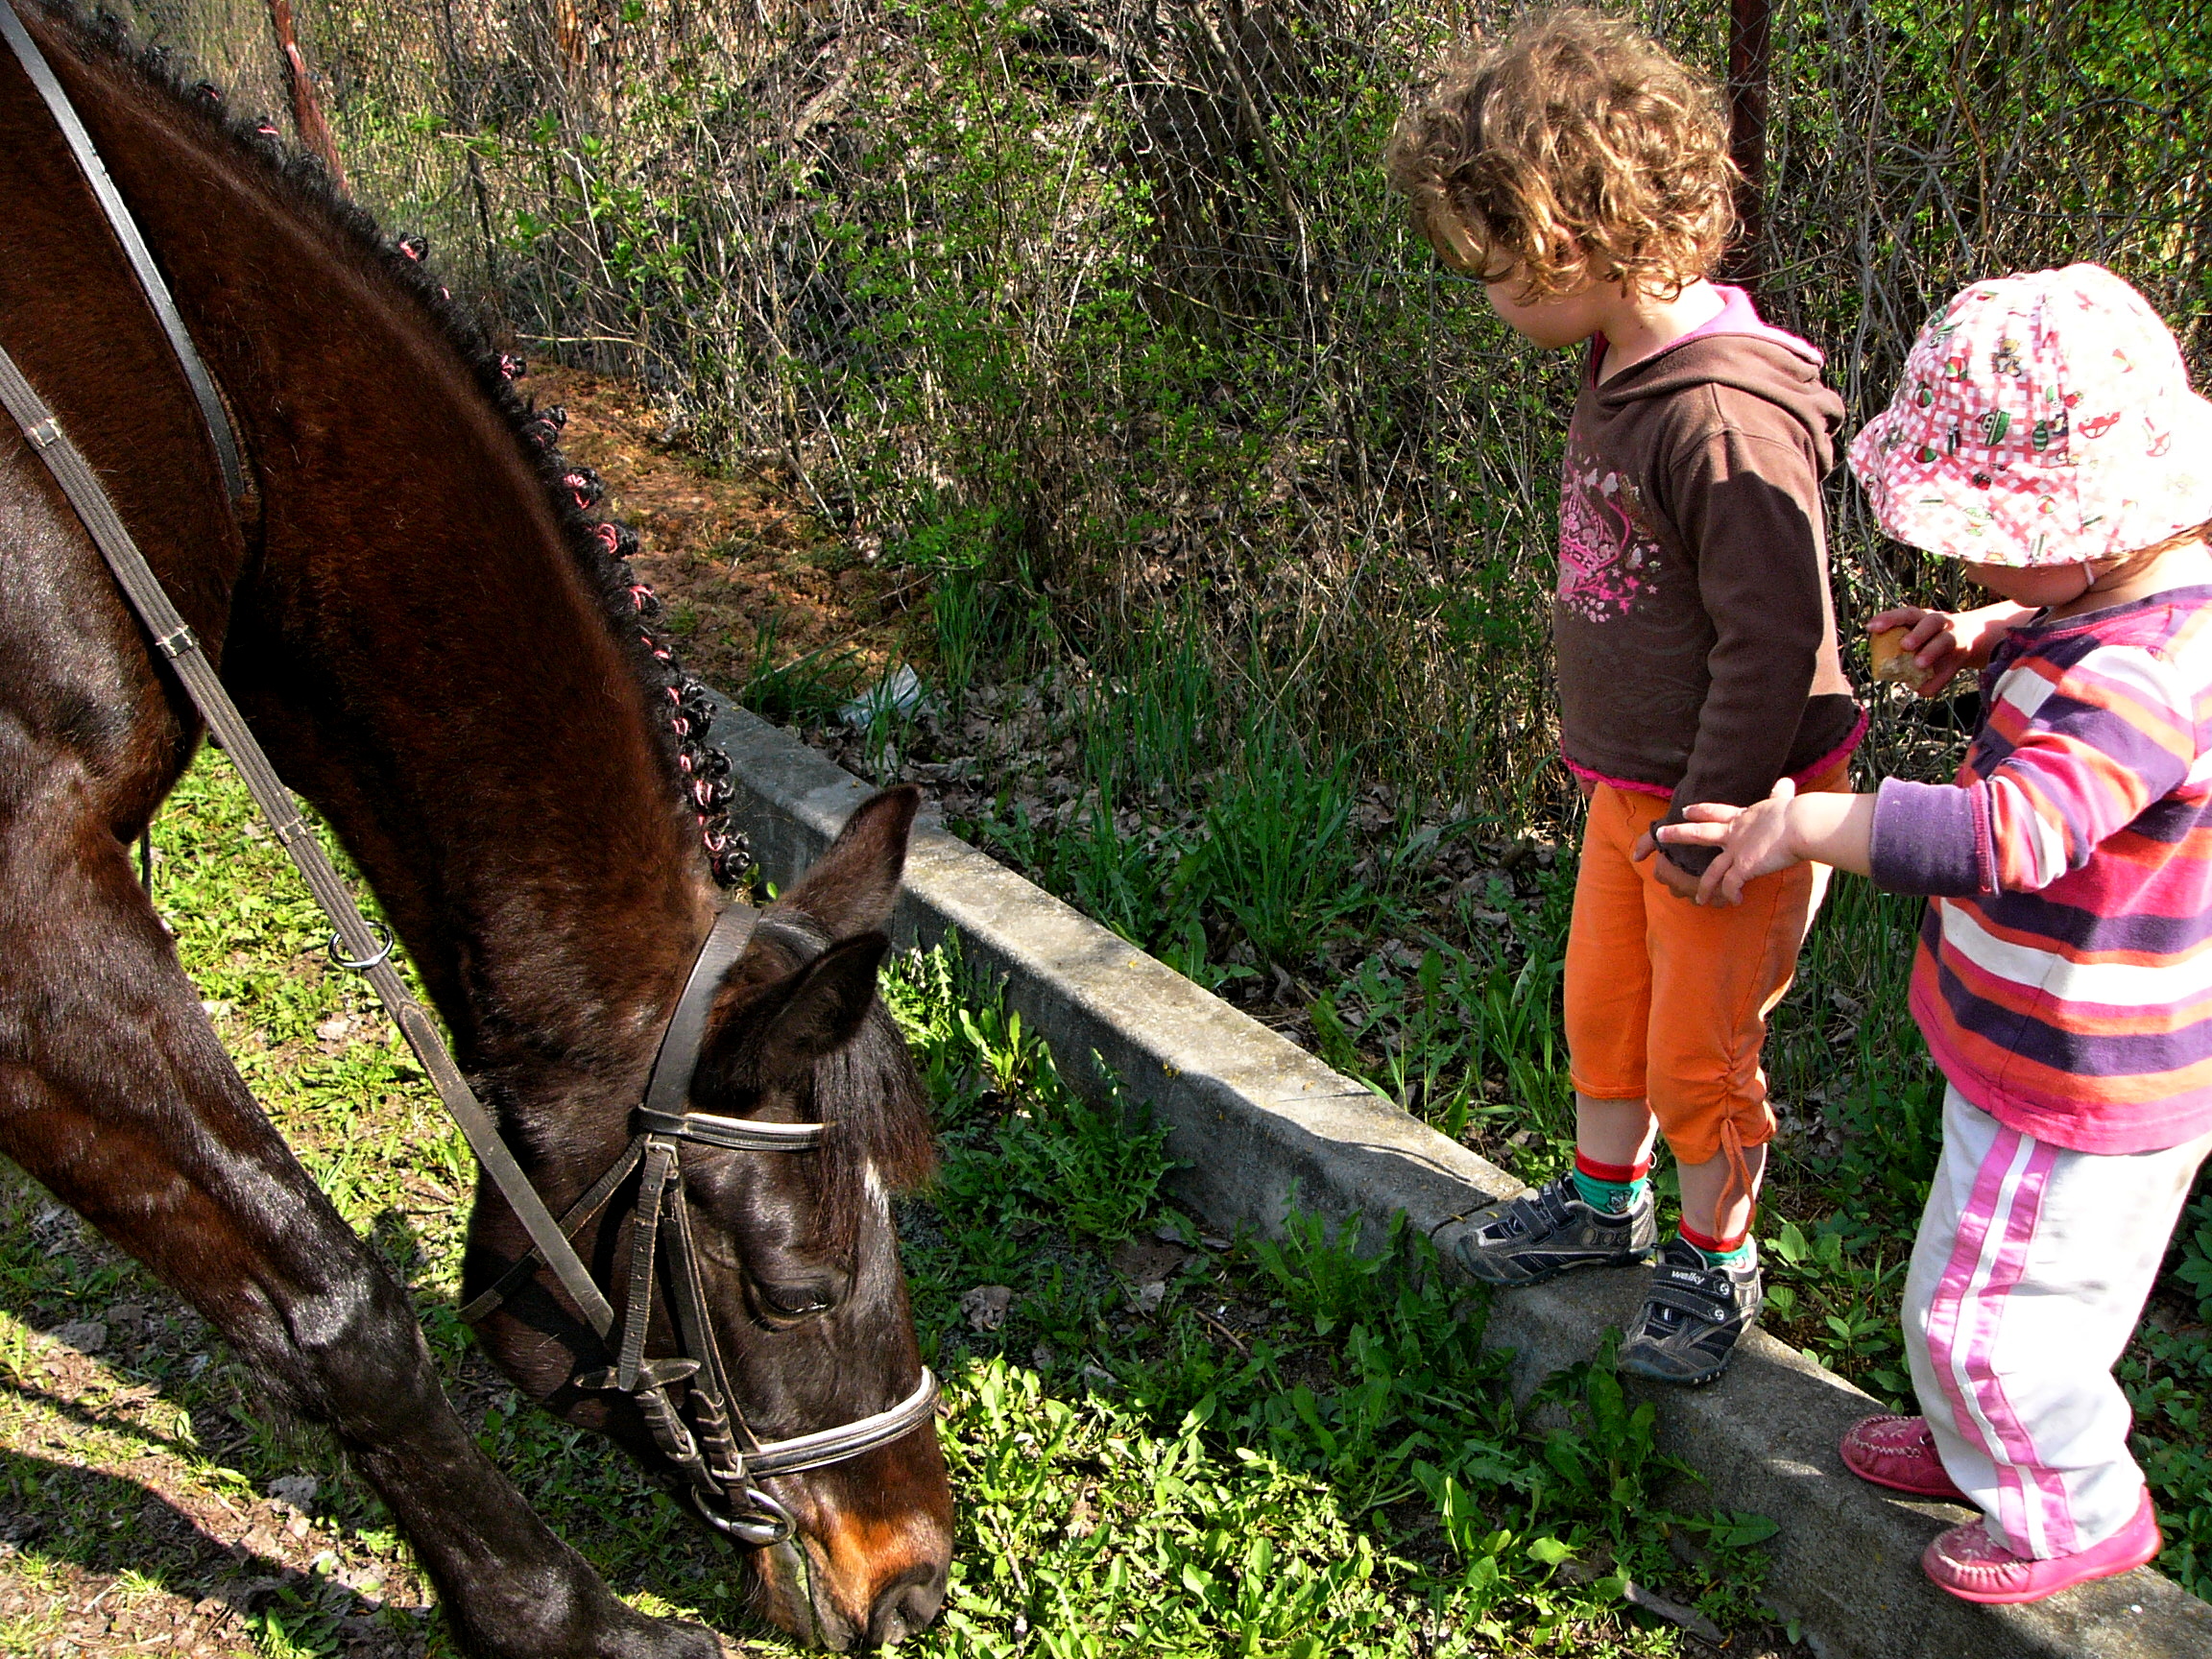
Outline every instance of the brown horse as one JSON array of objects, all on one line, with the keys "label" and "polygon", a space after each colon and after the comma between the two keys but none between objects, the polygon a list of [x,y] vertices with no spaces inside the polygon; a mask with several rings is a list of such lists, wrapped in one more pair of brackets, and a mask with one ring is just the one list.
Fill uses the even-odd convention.
[{"label": "brown horse", "polygon": [[[34,0],[12,2],[87,125],[231,411],[251,491],[232,506],[207,423],[65,144],[12,56],[0,57],[0,341],[78,441],[286,780],[326,816],[376,892],[513,1151],[557,1214],[623,1154],[660,1035],[718,905],[700,821],[718,805],[689,697],[618,559],[619,536],[582,516],[590,483],[550,458],[551,421],[532,417],[427,276],[322,181],[93,27]],[[623,1606],[482,1455],[443,1396],[402,1289],[309,1181],[223,1053],[127,854],[194,752],[201,729],[63,496],[12,423],[0,422],[0,1148],[195,1305],[292,1409],[326,1423],[404,1529],[466,1647],[514,1658],[708,1655],[712,1637]],[[717,992],[689,1094],[696,1111],[829,1126],[815,1151],[782,1157],[685,1145],[684,1207],[734,1405],[762,1440],[801,1435],[885,1410],[922,1376],[885,1192],[926,1177],[930,1148],[918,1079],[874,988],[916,802],[895,791],[864,805],[836,845],[759,927]],[[756,1605],[785,1629],[830,1647],[895,1640],[935,1616],[950,1562],[950,1491],[936,1440],[926,1427],[852,1460],[762,1482],[798,1524],[793,1539],[751,1553]],[[613,1357],[542,1270],[479,1327],[492,1357],[552,1411],[611,1435],[664,1479],[670,1467],[632,1397],[589,1384]],[[474,1295],[523,1257],[520,1226],[501,1199],[479,1190],[465,1276]],[[618,1314],[637,1178],[577,1239]],[[653,1297],[648,1358],[676,1350],[664,1296]]]}]

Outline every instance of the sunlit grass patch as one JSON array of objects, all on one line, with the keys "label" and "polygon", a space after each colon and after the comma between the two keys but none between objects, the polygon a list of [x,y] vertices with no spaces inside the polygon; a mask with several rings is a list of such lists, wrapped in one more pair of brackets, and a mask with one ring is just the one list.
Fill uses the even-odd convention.
[{"label": "sunlit grass patch", "polygon": [[[1087,1102],[1065,1090],[1034,1036],[942,950],[894,958],[884,985],[937,1101],[946,1172],[937,1190],[902,1205],[904,1249],[925,1354],[947,1381],[940,1432],[955,1482],[957,1557],[944,1619],[910,1647],[926,1655],[1578,1653],[1671,1654],[1677,1632],[1623,1601],[1625,1583],[1659,1584],[1734,1629],[1756,1624],[1757,1526],[1662,1506],[1677,1473],[1653,1453],[1648,1411],[1629,1411],[1602,1363],[1559,1378],[1525,1418],[1480,1342],[1481,1302],[1448,1286],[1418,1238],[1370,1260],[1314,1222],[1277,1244],[1219,1237],[1162,1201],[1169,1165],[1139,1101]],[[449,1640],[391,1521],[321,1432],[284,1420],[201,1321],[12,1171],[0,1195],[0,1652],[66,1640],[84,1653],[120,1655],[153,1639],[260,1656],[446,1654]],[[353,979],[327,967],[323,924],[219,758],[196,767],[156,824],[156,896],[220,1031],[307,1166],[409,1286],[447,1390],[487,1449],[546,1517],[640,1609],[699,1619],[765,1655],[790,1651],[744,1614],[739,1561],[605,1443],[540,1414],[479,1358],[452,1308],[473,1166],[416,1067]],[[1743,1538],[1684,1568],[1667,1542]],[[971,1316],[974,1290],[1002,1287],[998,1320]]]}]

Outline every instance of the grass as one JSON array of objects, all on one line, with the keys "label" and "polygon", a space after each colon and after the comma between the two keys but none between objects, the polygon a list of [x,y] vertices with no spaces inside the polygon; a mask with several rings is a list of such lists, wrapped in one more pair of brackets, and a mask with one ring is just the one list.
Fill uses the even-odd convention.
[{"label": "grass", "polygon": [[[1668,1513],[1659,1494],[1678,1470],[1654,1453],[1650,1408],[1629,1409],[1602,1361],[1556,1378],[1527,1414],[1512,1406],[1500,1358],[1481,1349],[1482,1306],[1447,1288],[1424,1239],[1401,1233],[1386,1256],[1363,1259],[1315,1220],[1295,1220],[1285,1241],[1219,1239],[1142,1196],[1163,1172],[1156,1130],[1069,1095],[1016,1024],[962,1007],[955,965],[939,956],[906,962],[894,999],[940,1093],[947,1168],[933,1203],[910,1216],[905,1254],[931,1362],[981,1387],[973,1403],[1000,1436],[1001,1453],[953,1455],[965,1524],[997,1548],[964,1559],[947,1625],[958,1632],[987,1612],[1003,1622],[976,1651],[1014,1651],[1028,1631],[1045,1653],[1360,1653],[1517,1650],[1572,1638],[1571,1651],[1671,1651],[1672,1632],[1639,1628],[1620,1601],[1626,1580],[1680,1580],[1666,1541],[1671,1529],[1737,1527],[1740,1541],[1681,1589],[1729,1624],[1752,1620],[1761,1522]],[[979,1271],[1008,1292],[1002,1325],[943,1316]]]},{"label": "grass", "polygon": [[[1230,685],[1211,704],[1191,696],[1177,634],[1165,628],[1111,669],[1042,677],[996,706],[1011,739],[967,751],[974,736],[916,721],[902,746],[912,757],[951,757],[947,772],[991,785],[947,792],[948,822],[1109,926],[1299,1040],[1379,1094],[1532,1182],[1557,1174],[1572,1154],[1573,1116],[1560,999],[1575,859],[1500,823],[1361,780],[1356,753],[1293,742]],[[1943,1087],[1906,1007],[1922,907],[1848,877],[1836,879],[1771,1028],[1766,1060],[1781,1122],[1759,1223],[1770,1291],[1767,1327],[1887,1402],[1912,1410],[1897,1316],[1904,1275],[1938,1147]],[[2203,1454],[2212,1368],[2212,1182],[2200,1184],[2136,1339],[2117,1368],[2137,1412],[2136,1453],[2149,1474],[2170,1542],[2161,1566],[2199,1594],[2212,1593],[2212,1460]],[[1887,757],[1940,777],[1960,733],[1885,714]],[[1660,1191],[1673,1197],[1673,1171],[1662,1163]]]},{"label": "grass", "polygon": [[[1695,1605],[1758,1651],[1762,1519],[1698,1510],[1693,1486],[1654,1450],[1649,1408],[1628,1408],[1602,1355],[1516,1408],[1480,1339],[1482,1306],[1447,1288],[1418,1238],[1366,1261],[1311,1222],[1278,1243],[1217,1237],[1162,1201],[1168,1166],[1139,1105],[1093,1107],[1064,1091],[1034,1039],[942,952],[897,959],[885,986],[936,1097],[946,1158],[941,1185],[902,1205],[904,1249],[925,1352],[948,1382],[940,1431],[955,1482],[959,1535],[945,1618],[914,1647],[928,1655],[1682,1653],[1685,1637],[1623,1598],[1631,1580]],[[182,1650],[260,1655],[444,1654],[451,1650],[402,1541],[321,1432],[275,1419],[211,1331],[12,1169],[0,1179],[0,1652],[121,1654],[161,1638]],[[535,1412],[474,1352],[451,1309],[472,1166],[422,1080],[353,981],[324,967],[321,922],[222,761],[197,765],[156,824],[156,895],[226,1042],[317,1179],[409,1285],[447,1389],[483,1442],[547,1517],[637,1606],[704,1620],[762,1654],[787,1651],[740,1613],[726,1548],[692,1527],[613,1450]],[[1702,1545],[1701,1567],[1675,1560],[1674,1535]],[[973,1291],[1004,1288],[1002,1319]]]}]

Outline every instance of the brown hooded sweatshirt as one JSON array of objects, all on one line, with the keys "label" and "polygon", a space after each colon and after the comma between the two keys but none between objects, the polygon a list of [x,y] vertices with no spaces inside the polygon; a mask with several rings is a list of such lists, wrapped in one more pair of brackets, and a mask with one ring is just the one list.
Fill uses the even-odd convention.
[{"label": "brown hooded sweatshirt", "polygon": [[[1821,354],[1809,344],[1761,323],[1741,290],[1720,287],[1725,310],[1710,325],[1598,383],[1605,341],[1594,340],[1569,429],[1562,492],[1559,584],[1553,609],[1565,758],[1579,778],[1670,799],[1669,823],[1691,802],[1751,805],[1787,775],[1805,781],[1849,754],[1864,723],[1841,668],[1828,585],[1820,480],[1833,466],[1842,403],[1819,379]],[[1701,873],[1711,849],[1667,848],[1679,867]]]}]

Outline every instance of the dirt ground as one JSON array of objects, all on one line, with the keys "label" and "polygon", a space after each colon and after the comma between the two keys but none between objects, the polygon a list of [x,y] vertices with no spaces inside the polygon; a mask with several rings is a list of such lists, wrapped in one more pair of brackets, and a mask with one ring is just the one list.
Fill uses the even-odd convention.
[{"label": "dirt ground", "polygon": [[809,654],[851,652],[860,678],[872,679],[905,650],[906,607],[921,591],[911,580],[863,559],[805,508],[799,484],[779,474],[723,475],[663,441],[666,420],[636,384],[557,365],[533,365],[518,388],[542,407],[559,404],[568,412],[561,446],[569,460],[597,469],[610,491],[598,513],[630,525],[640,538],[635,567],[662,599],[685,666],[719,690],[738,695],[764,652],[780,664]]}]

